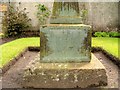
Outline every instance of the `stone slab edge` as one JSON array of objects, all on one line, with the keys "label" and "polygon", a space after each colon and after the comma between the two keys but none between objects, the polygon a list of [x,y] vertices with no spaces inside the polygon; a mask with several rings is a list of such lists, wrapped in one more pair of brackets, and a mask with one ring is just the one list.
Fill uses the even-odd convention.
[{"label": "stone slab edge", "polygon": [[105,68],[99,60],[92,54],[92,59],[90,63],[57,63],[40,63],[40,61],[34,61],[30,62],[30,64],[26,67],[25,72],[23,78],[23,86],[26,88],[74,88],[78,87],[82,88],[91,87],[102,86],[107,85],[107,77]]}]

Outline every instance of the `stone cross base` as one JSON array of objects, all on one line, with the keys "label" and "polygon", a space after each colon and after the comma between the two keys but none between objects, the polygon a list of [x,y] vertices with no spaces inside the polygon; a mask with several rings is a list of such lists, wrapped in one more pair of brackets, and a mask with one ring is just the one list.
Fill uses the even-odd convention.
[{"label": "stone cross base", "polygon": [[99,60],[92,54],[92,58],[90,63],[86,62],[80,63],[40,63],[39,60],[37,60],[33,62],[27,67],[26,68],[23,79],[23,86],[27,88],[29,87],[36,88],[74,88],[78,87],[82,88],[98,86],[102,86],[107,85],[107,77],[105,68]]}]

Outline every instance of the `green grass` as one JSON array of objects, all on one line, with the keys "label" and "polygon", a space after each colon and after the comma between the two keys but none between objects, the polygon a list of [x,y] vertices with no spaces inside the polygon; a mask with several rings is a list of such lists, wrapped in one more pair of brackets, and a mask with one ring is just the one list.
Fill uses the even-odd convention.
[{"label": "green grass", "polygon": [[117,49],[120,49],[118,46],[119,44],[118,43],[120,40],[120,38],[116,38],[104,37],[95,37],[97,38],[92,38],[92,46],[96,47],[100,47],[107,51],[109,53],[113,55],[114,56],[115,56],[120,59],[120,57],[118,53],[119,50]]},{"label": "green grass", "polygon": [[6,43],[2,45],[0,45],[0,52],[1,50],[0,54],[1,53],[0,57],[1,55],[0,60],[0,67],[4,67],[2,66],[4,65],[14,58],[15,57],[25,49],[26,47],[31,46],[40,46],[40,39],[38,36],[37,38],[35,37],[31,38],[23,38],[19,39]]},{"label": "green grass", "polygon": [[[0,57],[1,55],[0,60],[0,67],[4,67],[2,66],[5,65],[7,63],[15,57],[27,47],[30,46],[40,46],[40,38],[38,37],[34,37],[30,38],[23,38],[19,39],[6,43],[2,45],[0,45],[0,51],[1,49],[0,55],[1,53]],[[113,55],[119,58],[120,58],[118,54],[118,40],[120,40],[120,37],[119,39],[117,38],[101,37],[95,37],[97,38],[92,38],[92,46],[96,47],[100,47],[102,48]]]}]

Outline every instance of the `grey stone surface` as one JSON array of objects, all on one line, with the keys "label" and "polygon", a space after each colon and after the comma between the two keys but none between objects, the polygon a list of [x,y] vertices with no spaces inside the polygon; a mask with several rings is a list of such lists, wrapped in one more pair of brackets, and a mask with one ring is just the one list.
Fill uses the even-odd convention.
[{"label": "grey stone surface", "polygon": [[75,18],[71,17],[66,17],[68,18],[63,17],[59,17],[55,18],[57,17],[52,17],[50,20],[51,25],[52,23],[56,24],[60,23],[64,24],[68,23],[73,24],[77,23],[75,24],[82,23],[82,18],[80,17],[73,17]]},{"label": "grey stone surface", "polygon": [[80,24],[50,24],[45,27],[41,28],[40,32],[41,32],[40,38],[41,42],[40,49],[41,50],[40,57],[41,62],[75,62],[90,61],[91,59],[91,32],[90,27],[92,26]]},{"label": "grey stone surface", "polygon": [[78,87],[82,88],[98,86],[103,86],[107,84],[107,77],[105,68],[97,58],[92,54],[92,59],[90,63],[86,62],[80,63],[40,63],[39,58],[37,58],[31,62],[29,64],[26,68],[25,71],[23,79],[23,83],[22,83],[24,87],[29,88],[27,87],[38,88],[73,88]]},{"label": "grey stone surface", "polygon": [[82,20],[80,16],[79,3],[77,2],[72,1],[74,2],[68,2],[70,1],[66,2],[62,1],[63,2],[54,2],[53,6],[52,15],[51,20],[50,18],[50,23],[58,23],[56,24],[60,23],[58,24],[64,23],[68,24],[69,23],[74,23],[72,24],[78,23],[82,23]]}]

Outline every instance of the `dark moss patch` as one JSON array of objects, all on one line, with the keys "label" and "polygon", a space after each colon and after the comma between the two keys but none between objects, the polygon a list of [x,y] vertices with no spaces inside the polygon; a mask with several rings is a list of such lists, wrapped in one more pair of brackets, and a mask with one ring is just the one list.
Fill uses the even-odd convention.
[{"label": "dark moss patch", "polygon": [[50,51],[51,52],[48,46],[47,47],[47,43],[48,41],[46,36],[45,33],[41,32],[40,33],[40,39],[41,37],[40,42],[40,52],[41,50],[40,56],[41,60],[44,56],[49,55]]},{"label": "dark moss patch", "polygon": [[40,51],[40,47],[35,47],[31,46],[27,48],[29,49],[27,50],[32,51],[36,51],[36,52]]}]

